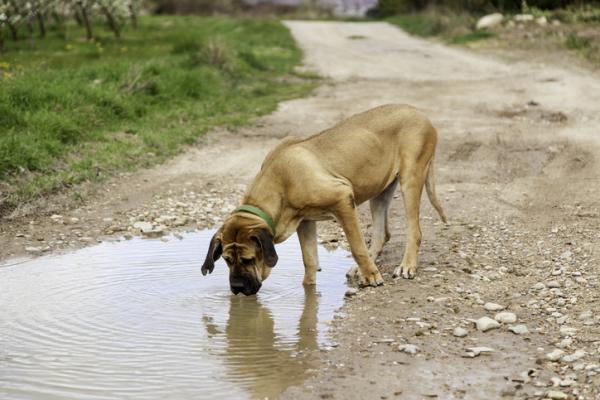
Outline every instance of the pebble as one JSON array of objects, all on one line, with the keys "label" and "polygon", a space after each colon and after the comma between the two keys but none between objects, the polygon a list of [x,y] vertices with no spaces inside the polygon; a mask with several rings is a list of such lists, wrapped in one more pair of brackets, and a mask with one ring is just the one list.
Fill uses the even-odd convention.
[{"label": "pebble", "polygon": [[494,352],[494,349],[487,347],[470,347],[472,348],[467,348],[464,357],[471,358],[473,358],[483,354],[489,354]]},{"label": "pebble", "polygon": [[556,391],[552,390],[554,391],[548,391],[546,395],[549,399],[555,400],[559,400],[568,399],[568,395],[561,391]]},{"label": "pebble", "polygon": [[516,314],[509,312],[501,312],[497,314],[496,314],[494,318],[497,321],[501,323],[514,323],[518,320]]},{"label": "pebble", "polygon": [[572,345],[573,341],[571,338],[564,338],[558,345],[558,347],[562,348],[566,348]]},{"label": "pebble", "polygon": [[546,285],[544,283],[540,282],[537,283],[530,288],[533,290],[538,290],[536,291],[542,290],[546,288]]},{"label": "pebble", "polygon": [[499,311],[504,309],[505,307],[501,305],[494,303],[493,303],[487,302],[489,303],[485,303],[484,308],[488,311]]},{"label": "pebble", "polygon": [[554,288],[560,288],[561,286],[559,282],[557,281],[551,281],[547,283],[546,286],[551,289]]},{"label": "pebble", "polygon": [[514,325],[509,327],[508,329],[513,333],[518,335],[530,333],[526,325],[520,324],[518,325]]},{"label": "pebble", "polygon": [[546,354],[546,358],[551,361],[557,361],[563,356],[564,352],[565,351],[558,349],[556,349],[551,352]]},{"label": "pebble", "polygon": [[500,324],[496,321],[495,320],[488,317],[483,317],[475,321],[478,330],[484,332],[494,329],[500,328]]},{"label": "pebble", "polygon": [[350,297],[355,296],[358,292],[359,291],[355,288],[350,288],[345,292],[345,296],[348,297]]},{"label": "pebble", "polygon": [[42,252],[42,248],[41,247],[27,246],[26,248],[25,246],[25,251],[36,254]]},{"label": "pebble", "polygon": [[468,335],[468,331],[465,329],[461,327],[456,327],[453,332],[453,336],[461,338],[464,337]]},{"label": "pebble", "polygon": [[573,336],[576,334],[577,330],[576,328],[566,326],[562,326],[559,331],[561,336]]},{"label": "pebble", "polygon": [[586,355],[586,352],[582,350],[576,350],[575,353],[568,355],[562,357],[561,361],[568,363],[570,363],[578,360],[582,358]]},{"label": "pebble", "polygon": [[410,344],[403,344],[398,346],[398,351],[410,354],[416,354],[419,350],[419,349],[416,345]]}]

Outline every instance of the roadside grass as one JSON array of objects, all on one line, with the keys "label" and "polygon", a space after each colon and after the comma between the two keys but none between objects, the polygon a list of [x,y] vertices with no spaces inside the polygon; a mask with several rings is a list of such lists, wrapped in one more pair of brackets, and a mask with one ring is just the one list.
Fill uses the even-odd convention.
[{"label": "roadside grass", "polygon": [[77,26],[68,26],[66,42],[60,32],[50,32],[47,39],[6,43],[7,48],[0,61],[0,216],[5,215],[18,205],[87,181],[98,181],[122,171],[129,171],[159,163],[179,152],[183,146],[192,144],[206,131],[218,125],[237,126],[245,124],[254,117],[272,112],[279,101],[305,95],[314,87],[315,75],[294,73],[294,69],[301,61],[302,55],[287,29],[276,20],[215,17],[145,17],[140,19],[140,29],[124,31],[122,40],[115,40],[109,31],[96,28],[97,36],[94,41],[83,41],[83,31]]},{"label": "roadside grass", "polygon": [[488,32],[475,31],[471,28],[475,25],[476,18],[471,15],[466,13],[444,12],[440,10],[431,9],[423,12],[398,15],[386,18],[387,22],[397,25],[410,34],[423,37],[439,37],[448,43],[459,44],[485,39],[494,36]]}]

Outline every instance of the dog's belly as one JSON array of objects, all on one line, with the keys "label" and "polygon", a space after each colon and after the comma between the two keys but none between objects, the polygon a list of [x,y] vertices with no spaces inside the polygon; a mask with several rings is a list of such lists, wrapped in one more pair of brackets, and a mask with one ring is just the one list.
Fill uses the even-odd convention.
[{"label": "dog's belly", "polygon": [[332,213],[322,209],[315,208],[306,209],[302,210],[302,216],[304,220],[317,221],[323,221],[332,220],[335,218]]}]

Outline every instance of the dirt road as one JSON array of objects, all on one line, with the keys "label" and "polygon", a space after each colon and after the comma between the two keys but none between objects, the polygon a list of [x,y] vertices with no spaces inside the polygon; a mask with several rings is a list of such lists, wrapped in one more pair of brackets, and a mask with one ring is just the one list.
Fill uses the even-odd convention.
[{"label": "dirt road", "polygon": [[[339,346],[321,354],[322,366],[302,387],[289,388],[283,398],[404,399],[438,398],[445,399],[541,398],[562,393],[596,400],[600,392],[600,297],[598,275],[600,268],[600,77],[587,71],[542,64],[531,60],[512,64],[411,37],[385,23],[293,22],[286,23],[305,52],[306,68],[329,78],[311,97],[282,103],[276,112],[237,132],[214,132],[203,143],[164,165],[115,180],[84,207],[61,212],[60,199],[55,200],[57,216],[24,219],[19,217],[1,227],[2,257],[58,251],[137,230],[132,226],[140,220],[186,228],[214,225],[237,204],[242,188],[257,171],[263,156],[282,136],[313,134],[350,115],[387,102],[409,103],[426,111],[438,129],[437,188],[451,223],[442,226],[426,199],[423,203],[422,221],[423,239],[419,276],[413,281],[391,279],[391,271],[399,264],[404,246],[403,206],[400,197],[392,204],[392,237],[379,260],[387,285],[361,291],[343,309],[344,318],[334,320],[332,334]],[[517,323],[503,323],[499,328],[483,333],[474,328],[473,320],[498,313],[484,308],[485,303],[495,303],[518,318]],[[494,352],[466,358],[467,348],[486,346]],[[514,334],[507,327],[519,324],[526,325],[528,333]],[[403,344],[417,345],[416,354],[398,351]],[[457,326],[467,330],[466,338],[452,335]],[[362,207],[364,226],[369,226],[368,211]],[[324,236],[340,234],[329,227]]]}]

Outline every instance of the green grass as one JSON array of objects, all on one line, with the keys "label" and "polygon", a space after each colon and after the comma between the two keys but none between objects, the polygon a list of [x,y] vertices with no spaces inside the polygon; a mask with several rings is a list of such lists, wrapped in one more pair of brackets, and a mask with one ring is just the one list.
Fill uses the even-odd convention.
[{"label": "green grass", "polygon": [[455,44],[465,44],[471,42],[477,41],[490,38],[495,36],[495,34],[484,30],[479,30],[481,31],[476,31],[462,35],[455,36],[450,39],[450,43]]},{"label": "green grass", "polygon": [[419,13],[405,14],[393,16],[386,19],[390,23],[397,25],[410,34],[423,37],[439,37],[448,43],[461,45],[476,41],[487,39],[495,36],[493,33],[485,31],[478,31],[472,30],[476,20],[474,16],[465,13],[459,14],[449,11],[444,12],[432,10]]},{"label": "green grass", "polygon": [[[101,180],[120,171],[131,170],[161,162],[197,140],[200,135],[218,125],[239,126],[255,117],[273,111],[279,101],[307,94],[314,85],[313,77],[296,75],[293,70],[301,61],[302,55],[286,28],[276,20],[237,19],[216,17],[147,17],[141,19],[139,30],[124,30],[122,40],[115,40],[109,32],[96,27],[97,39],[91,42],[83,40],[83,32],[76,26],[69,27],[66,41],[55,31],[48,38],[6,43],[6,52],[0,57],[0,216],[20,203],[88,181]],[[295,79],[281,79],[293,75]]]}]

